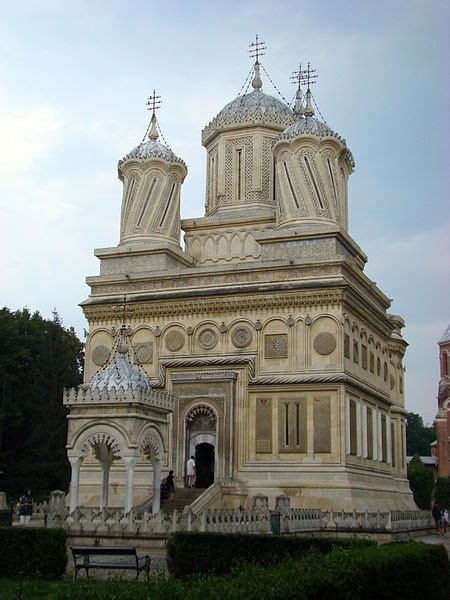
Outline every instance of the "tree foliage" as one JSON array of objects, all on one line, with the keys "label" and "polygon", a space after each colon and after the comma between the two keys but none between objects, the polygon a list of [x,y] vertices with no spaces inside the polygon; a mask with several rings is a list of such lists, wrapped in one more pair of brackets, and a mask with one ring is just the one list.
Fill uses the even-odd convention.
[{"label": "tree foliage", "polygon": [[407,474],[411,490],[413,492],[414,500],[418,507],[423,510],[428,510],[430,507],[434,484],[434,478],[432,473],[426,469],[418,454],[415,454],[408,466]]},{"label": "tree foliage", "polygon": [[434,496],[436,501],[443,507],[450,509],[450,477],[438,477],[435,484]]},{"label": "tree foliage", "polygon": [[63,326],[55,310],[52,320],[45,320],[37,311],[32,315],[27,308],[14,312],[4,307],[0,312],[0,472],[0,489],[6,492],[10,498],[15,498],[26,488],[31,488],[35,498],[46,495],[53,489],[67,489],[69,472],[65,449],[67,430],[66,410],[62,403],[62,388],[76,386],[82,381],[83,347],[73,328],[68,329]]},{"label": "tree foliage", "polygon": [[420,456],[430,456],[431,452],[430,444],[436,440],[436,433],[435,428],[424,425],[423,419],[421,415],[415,413],[409,412],[407,416],[407,427],[406,431],[407,451],[408,456],[412,456],[417,453]]}]

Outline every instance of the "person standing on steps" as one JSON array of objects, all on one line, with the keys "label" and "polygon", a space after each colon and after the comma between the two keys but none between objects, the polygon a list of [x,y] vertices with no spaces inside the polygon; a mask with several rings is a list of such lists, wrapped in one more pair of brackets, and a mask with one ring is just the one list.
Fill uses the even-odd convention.
[{"label": "person standing on steps", "polygon": [[192,456],[188,459],[187,464],[187,484],[189,488],[195,487],[196,469],[194,456]]},{"label": "person standing on steps", "polygon": [[29,488],[20,498],[18,503],[20,519],[20,523],[23,525],[29,525],[31,521],[31,518],[33,510],[33,499]]},{"label": "person standing on steps", "polygon": [[168,496],[169,502],[173,502],[174,498],[175,488],[175,481],[173,473],[173,470],[170,470],[168,475],[166,479],[166,484],[168,492]]}]

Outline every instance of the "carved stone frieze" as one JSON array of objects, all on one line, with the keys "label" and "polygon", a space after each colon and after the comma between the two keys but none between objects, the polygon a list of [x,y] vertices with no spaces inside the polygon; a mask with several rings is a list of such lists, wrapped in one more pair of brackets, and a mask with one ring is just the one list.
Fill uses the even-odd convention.
[{"label": "carved stone frieze", "polygon": [[326,332],[322,332],[317,335],[314,340],[313,345],[314,349],[318,354],[322,355],[326,355],[330,354],[335,350],[336,346],[336,340],[335,336],[330,333]]},{"label": "carved stone frieze", "polygon": [[97,345],[92,352],[92,360],[97,366],[101,366],[105,365],[108,359],[110,353],[110,349],[104,345]]},{"label": "carved stone frieze", "polygon": [[[278,294],[231,297],[199,298],[192,298],[188,300],[172,300],[152,302],[144,302],[128,303],[127,308],[127,315],[129,319],[139,319],[151,317],[160,317],[180,315],[187,315],[195,313],[231,313],[238,312],[242,314],[246,311],[265,310],[275,310],[283,308],[299,308],[318,305],[322,306],[339,305],[344,300],[343,290],[338,289],[301,292],[297,291],[294,295],[282,293]],[[113,304],[101,304],[84,306],[84,312],[89,321],[116,320],[121,304],[118,302]]]},{"label": "carved stone frieze", "polygon": [[265,358],[288,358],[288,343],[287,334],[266,334],[264,340],[264,354]]}]

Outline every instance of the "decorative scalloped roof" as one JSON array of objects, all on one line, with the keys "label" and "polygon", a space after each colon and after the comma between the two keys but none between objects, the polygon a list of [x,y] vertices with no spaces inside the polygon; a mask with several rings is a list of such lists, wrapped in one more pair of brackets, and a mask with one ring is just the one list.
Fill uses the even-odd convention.
[{"label": "decorative scalloped roof", "polygon": [[153,158],[161,158],[172,163],[180,164],[187,170],[186,165],[183,160],[177,157],[170,148],[156,140],[152,139],[148,139],[140,144],[132,150],[122,159],[118,163],[118,168],[120,172],[122,166],[129,160],[147,160]]},{"label": "decorative scalloped roof", "polygon": [[228,103],[206,127],[202,130],[202,143],[205,144],[219,131],[223,129],[231,129],[236,126],[249,125],[276,125],[280,127],[286,126],[291,124],[293,119],[293,112],[286,104],[274,97],[263,93],[260,89],[256,89],[250,93],[238,97]]},{"label": "decorative scalloped roof", "polygon": [[440,339],[438,343],[440,344],[443,343],[450,342],[450,325],[448,325],[444,333]]},{"label": "decorative scalloped roof", "polygon": [[150,386],[148,378],[138,369],[133,366],[129,359],[128,337],[126,328],[122,326],[117,335],[117,339],[107,363],[104,367],[93,376],[89,384],[89,388],[93,391],[97,390],[100,392],[114,389],[117,391],[121,390],[125,391],[150,390]]},{"label": "decorative scalloped roof", "polygon": [[320,137],[334,137],[340,140],[342,144],[346,147],[346,151],[349,159],[353,167],[355,166],[354,158],[351,152],[347,147],[346,142],[339,134],[335,132],[326,124],[314,117],[310,116],[300,116],[289,126],[283,131],[277,139],[275,144],[282,140],[291,139],[295,138],[299,136],[308,134]]}]

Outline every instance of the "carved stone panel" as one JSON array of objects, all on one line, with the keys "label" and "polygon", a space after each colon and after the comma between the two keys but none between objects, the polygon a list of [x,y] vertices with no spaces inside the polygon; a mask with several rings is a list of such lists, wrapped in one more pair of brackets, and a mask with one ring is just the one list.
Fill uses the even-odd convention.
[{"label": "carved stone panel", "polygon": [[344,334],[344,355],[346,358],[350,358],[350,337],[348,334]]},{"label": "carved stone panel", "polygon": [[256,448],[256,453],[272,453],[272,402],[271,398],[256,398],[255,430]]},{"label": "carved stone panel", "polygon": [[137,343],[133,346],[136,360],[140,364],[151,364],[153,361],[153,344],[151,341],[146,343]]},{"label": "carved stone panel", "polygon": [[331,452],[331,397],[318,397],[314,399],[313,419],[314,421],[314,453],[327,453]]},{"label": "carved stone panel", "polygon": [[235,347],[239,348],[243,348],[248,346],[252,342],[253,336],[252,331],[246,327],[241,326],[234,329],[231,335],[231,340]]},{"label": "carved stone panel", "polygon": [[106,363],[110,353],[110,349],[104,345],[97,345],[92,352],[92,361],[98,366],[102,366]]},{"label": "carved stone panel", "polygon": [[335,350],[336,346],[336,340],[335,336],[330,333],[326,332],[322,332],[317,335],[314,340],[313,345],[314,349],[318,354],[322,355],[326,355],[330,354]]},{"label": "carved stone panel", "polygon": [[165,340],[166,348],[170,351],[175,352],[179,350],[184,346],[185,342],[185,336],[181,331],[177,330],[173,330],[167,334]]},{"label": "carved stone panel", "polygon": [[264,354],[265,358],[288,358],[288,343],[287,334],[266,334],[264,340]]},{"label": "carved stone panel", "polygon": [[307,445],[307,425],[306,398],[280,398],[278,409],[279,420],[278,424],[279,428],[279,453],[306,453]]},{"label": "carved stone panel", "polygon": [[210,328],[206,328],[201,331],[198,337],[198,342],[201,347],[206,350],[210,350],[216,346],[218,342],[218,338],[217,334],[214,330]]}]

